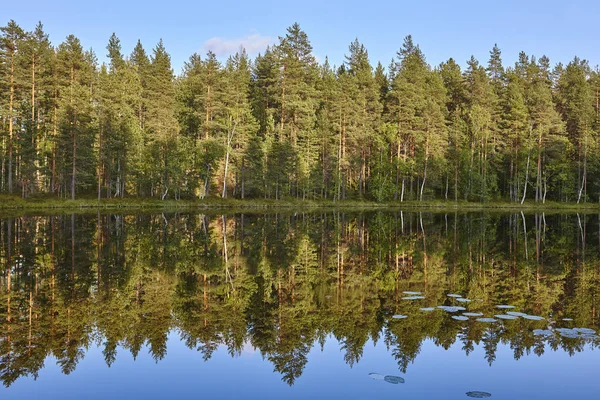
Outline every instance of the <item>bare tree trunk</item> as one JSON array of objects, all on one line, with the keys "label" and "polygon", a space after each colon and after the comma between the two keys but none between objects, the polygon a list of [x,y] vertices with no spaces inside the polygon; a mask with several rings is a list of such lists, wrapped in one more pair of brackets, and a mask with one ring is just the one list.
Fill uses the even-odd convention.
[{"label": "bare tree trunk", "polygon": [[526,172],[525,176],[524,189],[523,196],[521,202],[521,204],[523,204],[525,200],[527,191],[528,177],[530,161],[530,154],[528,153],[527,161],[526,166]]},{"label": "bare tree trunk", "polygon": [[227,177],[228,169],[230,154],[231,144],[235,131],[237,125],[237,121],[235,121],[229,133],[228,131],[226,146],[226,153],[224,171],[222,198],[226,198],[227,192]]},{"label": "bare tree trunk", "polygon": [[428,157],[426,154],[424,169],[424,173],[423,180],[421,185],[420,194],[420,200],[422,203],[423,199],[423,193],[427,177],[428,158]]},{"label": "bare tree trunk", "polygon": [[11,58],[10,74],[9,83],[10,87],[9,92],[9,107],[8,111],[9,125],[9,149],[8,172],[8,188],[9,194],[13,194],[13,181],[12,177],[13,167],[13,126],[14,120],[13,114],[14,92],[14,54]]},{"label": "bare tree trunk", "polygon": [[73,129],[71,130],[73,142],[72,153],[72,166],[71,187],[71,199],[74,200],[75,198],[75,194],[76,172],[76,148],[77,150],[76,134],[74,130]]}]

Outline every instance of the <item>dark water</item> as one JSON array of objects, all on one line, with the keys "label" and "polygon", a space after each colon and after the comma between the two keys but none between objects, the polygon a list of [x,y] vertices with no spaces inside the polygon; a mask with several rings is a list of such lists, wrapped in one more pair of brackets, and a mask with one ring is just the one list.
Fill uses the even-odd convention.
[{"label": "dark water", "polygon": [[[203,215],[199,214],[30,216],[3,219],[0,224],[2,270],[0,281],[0,398],[24,398],[349,398],[464,399],[472,391],[491,393],[493,399],[597,398],[600,388],[599,313],[600,297],[600,215],[449,214],[411,213],[325,213]],[[490,324],[471,316],[465,321],[452,319],[466,312],[497,320]],[[501,310],[498,305],[515,306]]]}]

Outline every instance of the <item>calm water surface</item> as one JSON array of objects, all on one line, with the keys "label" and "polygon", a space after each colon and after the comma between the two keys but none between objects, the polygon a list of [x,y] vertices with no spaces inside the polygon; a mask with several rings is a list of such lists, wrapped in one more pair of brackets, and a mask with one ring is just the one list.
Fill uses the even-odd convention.
[{"label": "calm water surface", "polygon": [[[2,399],[59,398],[225,398],[468,399],[467,392],[488,392],[492,399],[536,399],[597,398],[600,392],[600,315],[600,215],[449,213],[398,212],[361,213],[230,214],[226,215],[176,214],[22,216],[0,220],[0,374]],[[496,322],[480,322],[477,318],[493,318]]]}]

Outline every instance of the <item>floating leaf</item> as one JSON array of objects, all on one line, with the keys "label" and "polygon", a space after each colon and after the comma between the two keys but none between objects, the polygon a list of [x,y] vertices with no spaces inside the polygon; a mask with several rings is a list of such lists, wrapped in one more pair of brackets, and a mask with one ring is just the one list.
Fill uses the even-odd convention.
[{"label": "floating leaf", "polygon": [[552,336],[553,334],[554,333],[550,330],[544,329],[535,329],[534,331],[533,329],[533,334],[537,336]]},{"label": "floating leaf", "polygon": [[540,321],[545,320],[545,318],[540,316],[527,315],[523,315],[522,317],[529,320]]},{"label": "floating leaf", "polygon": [[560,334],[565,333],[574,333],[576,334],[577,332],[570,328],[557,328],[556,331],[557,332]]},{"label": "floating leaf", "polygon": [[382,375],[377,373],[370,373],[368,374],[372,379],[379,380],[383,380],[386,378]]},{"label": "floating leaf", "polygon": [[469,317],[482,317],[484,315],[483,313],[469,312],[464,312],[462,315]]},{"label": "floating leaf", "polygon": [[453,319],[460,321],[468,321],[469,319],[468,317],[464,316],[452,316]]},{"label": "floating leaf", "polygon": [[412,295],[422,295],[422,292],[410,291],[404,291],[403,294]]},{"label": "floating leaf", "polygon": [[426,298],[423,296],[420,296],[414,295],[416,296],[411,296],[403,297],[402,300],[418,300]]},{"label": "floating leaf", "polygon": [[579,339],[581,338],[577,332],[560,332],[560,336],[571,339]]},{"label": "floating leaf", "polygon": [[430,312],[435,310],[435,308],[431,307],[424,307],[426,308],[422,308],[419,310],[426,312]]},{"label": "floating leaf", "polygon": [[588,328],[573,328],[574,331],[580,334],[594,334],[596,333],[595,330]]},{"label": "floating leaf", "polygon": [[500,315],[495,315],[496,318],[506,320],[515,320],[519,318],[517,316],[502,314],[498,314]]},{"label": "floating leaf", "polygon": [[408,318],[408,316],[399,314],[395,315],[393,315],[392,318],[395,319],[404,319]]},{"label": "floating leaf", "polygon": [[493,318],[477,318],[476,321],[481,322],[488,323],[492,323],[497,322],[497,320]]},{"label": "floating leaf", "polygon": [[523,317],[527,315],[527,314],[521,312],[511,311],[507,311],[506,313],[507,315],[511,315],[517,317]]},{"label": "floating leaf", "polygon": [[392,384],[396,384],[405,383],[405,382],[404,378],[396,376],[394,376],[386,375],[384,378],[385,381]]},{"label": "floating leaf", "polygon": [[466,394],[468,397],[475,398],[488,398],[492,396],[491,394],[487,392],[475,391],[469,391],[471,392],[466,392]]},{"label": "floating leaf", "polygon": [[467,303],[472,301],[472,300],[464,298],[456,298],[456,301],[463,303]]},{"label": "floating leaf", "polygon": [[497,305],[496,308],[501,309],[514,309],[515,307],[516,306],[508,305]]},{"label": "floating leaf", "polygon": [[441,305],[443,306],[438,306],[438,308],[448,312],[452,313],[460,311],[465,311],[466,309],[466,308],[458,306],[445,306]]}]

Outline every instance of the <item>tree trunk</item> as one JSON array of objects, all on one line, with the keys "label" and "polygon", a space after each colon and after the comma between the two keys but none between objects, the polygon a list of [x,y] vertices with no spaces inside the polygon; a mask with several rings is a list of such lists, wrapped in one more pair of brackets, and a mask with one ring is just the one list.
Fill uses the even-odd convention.
[{"label": "tree trunk", "polygon": [[422,203],[423,199],[423,193],[427,177],[428,158],[428,157],[426,154],[424,169],[423,181],[422,182],[420,192],[420,200]]},{"label": "tree trunk", "polygon": [[521,204],[523,204],[525,200],[527,191],[528,177],[530,161],[530,154],[528,153],[527,161],[526,166],[526,171],[524,185],[524,189],[523,196],[521,202]]},{"label": "tree trunk", "polygon": [[71,187],[71,199],[73,200],[75,199],[75,195],[76,173],[76,151],[77,147],[76,136],[75,132],[72,127],[71,133],[72,135],[72,166]]},{"label": "tree trunk", "polygon": [[233,125],[231,131],[228,133],[226,145],[226,152],[224,170],[223,187],[222,194],[222,198],[226,198],[227,192],[227,179],[228,167],[230,155],[231,144],[235,131],[237,124],[237,120]]},{"label": "tree trunk", "polygon": [[8,171],[8,188],[9,194],[13,194],[13,159],[13,121],[14,117],[13,115],[14,91],[14,67],[15,59],[14,61],[14,54],[11,58],[10,74],[9,81],[10,88],[9,91],[9,107],[8,111],[9,125],[9,148]]}]

